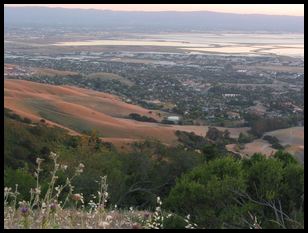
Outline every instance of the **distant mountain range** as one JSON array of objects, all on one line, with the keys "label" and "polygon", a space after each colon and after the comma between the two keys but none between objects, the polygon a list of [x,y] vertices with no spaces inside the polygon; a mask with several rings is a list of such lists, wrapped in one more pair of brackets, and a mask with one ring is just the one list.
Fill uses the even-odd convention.
[{"label": "distant mountain range", "polygon": [[202,32],[207,31],[256,31],[301,33],[304,32],[304,16],[281,16],[254,14],[241,14],[221,13],[205,11],[191,12],[178,12],[174,11],[162,12],[143,12],[133,11],[129,12],[123,11],[97,10],[72,9],[39,7],[4,7],[4,17],[5,27],[12,26],[54,26],[85,27],[107,29],[122,31],[152,32],[156,31],[185,32],[198,31]]}]

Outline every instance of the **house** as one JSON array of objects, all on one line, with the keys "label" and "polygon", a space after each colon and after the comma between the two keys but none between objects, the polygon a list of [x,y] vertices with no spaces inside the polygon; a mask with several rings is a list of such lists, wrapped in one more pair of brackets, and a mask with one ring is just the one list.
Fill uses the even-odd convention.
[{"label": "house", "polygon": [[167,120],[175,123],[176,124],[179,122],[180,118],[179,116],[169,116],[168,115]]},{"label": "house", "polygon": [[240,119],[241,118],[239,113],[235,112],[233,112],[229,111],[228,113],[227,111],[228,119]]}]

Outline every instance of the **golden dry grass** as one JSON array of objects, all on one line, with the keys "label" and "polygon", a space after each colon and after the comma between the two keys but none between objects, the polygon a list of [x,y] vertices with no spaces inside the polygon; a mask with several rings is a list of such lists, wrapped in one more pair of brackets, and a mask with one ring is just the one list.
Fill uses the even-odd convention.
[{"label": "golden dry grass", "polygon": [[76,75],[79,73],[69,71],[65,71],[52,69],[44,68],[32,68],[32,72],[33,71],[35,75],[42,76],[65,76]]},{"label": "golden dry grass", "polygon": [[[304,127],[289,127],[291,128],[282,129],[269,132],[265,133],[265,135],[269,135],[277,137],[281,145],[286,146],[286,151],[300,158],[300,160],[303,160],[304,148]],[[249,143],[245,143],[245,148],[238,151],[235,150],[236,144],[230,144],[225,147],[232,152],[239,153],[243,156],[247,155],[250,156],[256,153],[261,153],[270,156],[278,150],[272,148],[270,144],[266,141],[261,139],[257,139]]]},{"label": "golden dry grass", "polygon": [[[95,129],[101,134],[104,139],[111,141],[122,146],[133,141],[137,140],[152,139],[152,138],[160,140],[164,143],[171,145],[178,144],[175,130],[180,130],[190,132],[194,132],[198,135],[205,136],[208,126],[190,126],[168,125],[156,123],[151,123],[135,121],[127,118],[130,113],[136,113],[150,117],[159,121],[163,118],[157,115],[158,111],[150,110],[131,104],[125,103],[118,97],[110,94],[69,86],[57,86],[37,83],[21,80],[5,80],[4,85],[4,105],[22,116],[37,121],[43,118],[47,119],[47,123],[70,129],[70,132],[75,134],[80,131],[80,127],[90,130]],[[229,128],[232,137],[237,137],[240,132],[247,131],[247,128]],[[42,117],[42,111],[46,117]],[[218,127],[221,130],[227,129]]]}]

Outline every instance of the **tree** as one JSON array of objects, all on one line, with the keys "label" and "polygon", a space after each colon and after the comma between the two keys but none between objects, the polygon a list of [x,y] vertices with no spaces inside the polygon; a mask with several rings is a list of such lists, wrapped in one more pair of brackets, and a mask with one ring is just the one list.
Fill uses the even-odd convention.
[{"label": "tree", "polygon": [[208,131],[207,132],[206,137],[214,141],[218,141],[218,140],[223,138],[223,133],[216,128],[214,127],[209,127]]},{"label": "tree", "polygon": [[15,185],[18,184],[18,192],[21,194],[18,196],[18,200],[29,200],[30,198],[30,194],[29,190],[37,185],[34,177],[27,171],[27,168],[20,168],[15,170],[10,168],[6,168],[4,172],[4,186],[6,187],[10,187],[14,190],[15,189]]},{"label": "tree", "polygon": [[225,129],[227,130],[224,130],[223,135],[224,139],[230,139],[230,134],[229,130]]},{"label": "tree", "polygon": [[303,213],[304,177],[304,171],[302,166],[294,162],[287,154],[283,157],[283,152],[279,152],[272,158],[266,158],[264,155],[258,154],[253,155],[251,159],[244,161],[244,168],[247,173],[247,183],[249,184],[245,193],[239,193],[240,196],[250,202],[257,205],[255,211],[258,215],[262,224],[263,228],[297,228],[301,226],[298,216],[299,216]]},{"label": "tree", "polygon": [[274,158],[276,158],[276,159],[281,161],[282,163],[283,161],[283,165],[286,166],[290,164],[298,164],[297,160],[290,154],[290,153],[279,150],[280,151],[278,151],[274,154]]},{"label": "tree", "polygon": [[242,132],[241,131],[238,138],[238,142],[241,143],[248,143],[254,140],[255,137],[254,136],[250,134],[246,134]]},{"label": "tree", "polygon": [[244,176],[240,161],[234,159],[229,157],[213,160],[194,169],[190,172],[182,176],[177,182],[174,188],[172,188],[168,197],[164,202],[167,208],[180,214],[183,216],[190,214],[193,221],[197,223],[200,226],[208,228],[221,228],[226,223],[234,224],[241,215],[243,209],[237,205],[230,190],[244,191],[246,186]]},{"label": "tree", "polygon": [[208,144],[203,147],[202,151],[204,155],[204,161],[208,161],[212,160],[221,156],[221,154],[219,152],[218,147],[213,144]]}]

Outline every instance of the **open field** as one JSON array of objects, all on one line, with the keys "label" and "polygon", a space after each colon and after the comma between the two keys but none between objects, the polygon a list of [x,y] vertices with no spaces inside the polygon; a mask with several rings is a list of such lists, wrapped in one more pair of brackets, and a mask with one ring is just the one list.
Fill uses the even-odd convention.
[{"label": "open field", "polygon": [[79,73],[68,71],[64,71],[52,69],[42,68],[33,68],[32,71],[33,71],[35,75],[42,76],[65,76],[76,75]]},{"label": "open field", "polygon": [[293,127],[291,128],[277,130],[267,133],[269,135],[277,137],[282,145],[288,147],[286,147],[286,151],[287,151],[295,155],[295,156],[299,161],[304,162],[304,127]]},{"label": "open field", "polygon": [[267,155],[265,156],[270,156],[270,155],[275,153],[277,150],[272,148],[270,144],[268,142],[261,139],[257,139],[253,141],[253,142],[245,144],[245,148],[237,152],[234,147],[235,147],[235,144],[230,144],[225,147],[230,151],[241,154],[244,157],[250,156],[254,154],[255,153],[261,153]]},{"label": "open field", "polygon": [[[277,137],[281,145],[286,146],[286,151],[292,154],[294,154],[297,159],[303,163],[304,161],[304,127],[293,127],[289,128],[272,131],[264,134],[269,135]],[[272,148],[270,144],[266,141],[261,139],[257,139],[252,142],[245,144],[245,148],[237,152],[235,149],[235,144],[230,144],[226,146],[228,150],[237,153],[239,153],[244,156],[250,156],[256,153],[262,153],[269,156],[278,150]]]},{"label": "open field", "polygon": [[295,145],[304,145],[304,127],[293,127],[291,128],[283,129],[272,131],[265,134],[277,137],[282,145],[288,145],[286,144]]},{"label": "open field", "polygon": [[[120,141],[127,143],[137,140],[141,140],[149,138],[158,139],[167,144],[177,144],[177,139],[174,131],[181,130],[189,132],[195,132],[196,134],[204,136],[208,130],[208,126],[190,126],[168,125],[156,123],[150,123],[135,121],[127,118],[130,113],[136,113],[154,118],[160,122],[163,116],[158,116],[157,111],[152,110],[152,113],[147,109],[135,105],[124,103],[117,96],[85,89],[68,86],[56,86],[20,80],[5,80],[4,97],[5,107],[10,109],[23,116],[31,119],[37,121],[43,118],[47,120],[48,123],[69,128],[72,133],[81,132],[85,130],[89,130],[96,129],[102,138],[121,144]],[[237,137],[239,133],[247,130],[247,128],[229,128],[232,137]],[[227,128],[219,128],[223,130]]]}]

